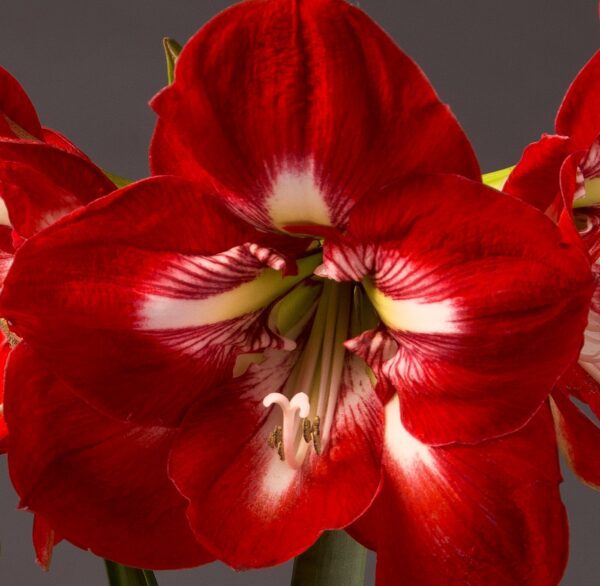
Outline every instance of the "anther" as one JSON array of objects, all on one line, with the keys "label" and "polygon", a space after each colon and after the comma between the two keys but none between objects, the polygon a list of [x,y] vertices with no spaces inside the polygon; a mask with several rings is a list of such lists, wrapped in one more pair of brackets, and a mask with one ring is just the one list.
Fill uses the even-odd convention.
[{"label": "anther", "polygon": [[304,419],[303,424],[303,435],[304,441],[309,444],[312,440],[313,427],[311,421],[308,419]]},{"label": "anther", "polygon": [[273,449],[278,448],[279,445],[282,444],[283,430],[281,426],[276,426],[274,430],[271,433],[268,440],[268,445]]},{"label": "anther", "polygon": [[10,347],[11,348],[16,347],[21,340],[19,337],[10,330],[10,327],[6,319],[0,317],[0,331],[4,336]]},{"label": "anther", "polygon": [[317,455],[321,455],[321,447],[320,424],[320,417],[316,416],[313,421],[312,426],[312,435],[314,448]]}]

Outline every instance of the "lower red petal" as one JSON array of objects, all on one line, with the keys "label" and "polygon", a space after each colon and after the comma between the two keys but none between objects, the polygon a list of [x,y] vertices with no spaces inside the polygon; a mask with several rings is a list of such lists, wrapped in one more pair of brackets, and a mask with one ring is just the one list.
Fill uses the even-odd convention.
[{"label": "lower red petal", "polygon": [[[11,448],[9,452],[9,468],[12,481],[21,499],[21,505],[42,517],[48,526],[79,547],[89,549],[97,555],[131,566],[158,569],[189,567],[210,561],[209,556],[199,547],[190,530],[185,517],[186,502],[177,492],[167,476],[167,461],[174,431],[158,427],[140,427],[101,415],[71,393],[66,387],[44,369],[28,347],[23,342],[11,354],[6,373],[6,414],[11,431]],[[49,554],[38,534],[36,540],[43,563]]]},{"label": "lower red petal", "polygon": [[216,393],[209,411],[205,404],[189,413],[172,452],[170,471],[175,484],[190,502],[188,517],[199,541],[219,559],[238,569],[276,565],[300,553],[312,544],[324,530],[341,528],[349,524],[369,506],[379,487],[382,416],[381,405],[374,393],[363,362],[348,356],[329,444],[319,457],[311,448],[298,471],[290,468],[268,444],[268,437],[279,422],[279,412],[266,410],[262,403],[264,396],[282,387],[294,362],[294,355],[281,351],[272,351],[265,362],[250,369],[246,375],[227,388]]},{"label": "lower red petal", "polygon": [[549,410],[546,405],[525,428],[511,435],[474,446],[453,446],[434,448],[425,445],[409,434],[400,421],[397,398],[386,408],[386,450],[384,456],[386,475],[383,489],[371,510],[350,529],[362,541],[378,550],[377,585],[450,586],[557,586],[564,570],[568,552],[568,531],[565,511],[560,499],[559,488],[560,477],[553,429]]}]

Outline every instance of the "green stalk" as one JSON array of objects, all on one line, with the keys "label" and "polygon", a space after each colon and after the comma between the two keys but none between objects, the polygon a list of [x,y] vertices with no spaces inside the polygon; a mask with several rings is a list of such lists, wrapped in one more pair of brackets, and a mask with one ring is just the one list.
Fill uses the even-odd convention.
[{"label": "green stalk", "polygon": [[356,542],[345,531],[332,531],[324,533],[318,541],[309,549],[295,559],[291,586],[364,586],[367,555],[367,550]]},{"label": "green stalk", "polygon": [[111,561],[105,560],[106,569],[108,578],[109,586],[158,586],[158,583],[152,571],[137,569],[121,565]]}]

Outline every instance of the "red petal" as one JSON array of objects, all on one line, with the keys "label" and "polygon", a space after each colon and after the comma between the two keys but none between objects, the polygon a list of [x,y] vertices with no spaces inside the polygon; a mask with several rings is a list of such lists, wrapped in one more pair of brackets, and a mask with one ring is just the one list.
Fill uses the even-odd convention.
[{"label": "red petal", "polygon": [[578,477],[595,489],[600,489],[600,452],[597,448],[600,444],[600,427],[587,416],[564,394],[559,391],[555,391],[552,396],[553,401],[552,405],[556,428],[558,433],[562,450],[569,464]]},{"label": "red petal", "polygon": [[54,546],[61,540],[56,534],[45,518],[35,514],[34,520],[32,537],[36,555],[36,561],[41,568],[46,571],[50,568]]},{"label": "red petal", "polygon": [[556,132],[571,137],[577,149],[587,149],[600,131],[600,109],[597,104],[600,94],[600,51],[598,51],[582,69],[577,76],[570,87],[564,99],[556,119]]},{"label": "red petal", "polygon": [[11,348],[8,342],[4,336],[0,334],[1,338],[0,347],[0,453],[6,453],[8,436],[8,430],[4,416],[4,375],[5,367]]},{"label": "red petal", "polygon": [[509,177],[503,189],[504,192],[515,196],[545,212],[550,208],[560,194],[560,183],[559,176],[561,167],[564,161],[574,150],[571,140],[567,137],[545,135],[539,141],[528,146],[524,151],[521,159]]},{"label": "red petal", "polygon": [[55,130],[47,128],[42,128],[42,138],[45,143],[59,148],[77,156],[83,159],[91,162],[88,156],[75,145],[61,133]]},{"label": "red petal", "polygon": [[323,530],[343,527],[351,522],[371,504],[380,483],[381,434],[383,425],[381,405],[373,391],[363,362],[349,356],[339,397],[330,442],[320,457],[310,448],[300,470],[294,470],[280,460],[277,452],[268,446],[268,437],[279,422],[279,413],[267,411],[261,402],[265,396],[282,388],[295,360],[294,352],[272,351],[264,363],[255,367],[228,388],[215,392],[213,401],[191,411],[172,451],[170,473],[175,483],[190,502],[188,517],[198,540],[219,559],[238,569],[278,564],[300,553],[314,542]]},{"label": "red petal", "polygon": [[479,180],[479,169],[471,147],[451,112],[440,101],[422,71],[394,45],[393,41],[361,11],[343,0],[306,0],[299,2],[268,0],[260,2],[243,2],[222,13],[194,36],[178,58],[175,83],[158,95],[152,105],[160,116],[150,153],[153,173],[174,173],[193,177],[208,172],[226,187],[234,204],[255,220],[264,224],[342,224],[353,202],[394,179],[416,171],[454,172]]},{"label": "red petal", "polygon": [[29,238],[42,229],[50,225],[65,215],[81,207],[82,203],[75,195],[63,189],[58,185],[49,180],[45,174],[26,164],[0,161],[0,196],[6,205],[10,218],[11,224],[21,237]]},{"label": "red petal", "polygon": [[383,460],[387,472],[383,489],[372,508],[350,531],[358,538],[378,547],[377,585],[446,586],[555,586],[563,573],[568,553],[568,533],[567,522],[558,487],[560,481],[554,433],[548,407],[544,407],[525,428],[506,437],[473,446],[428,447],[409,434],[401,425],[396,399],[386,409],[386,449]]},{"label": "red petal", "polygon": [[115,189],[115,185],[109,180],[101,170],[89,161],[58,148],[41,143],[30,143],[4,140],[0,140],[0,161],[17,163],[29,166],[36,171],[44,175],[47,179],[66,191],[77,196],[81,203],[87,203],[109,193]]},{"label": "red petal", "polygon": [[40,138],[42,132],[37,114],[34,107],[23,88],[15,78],[0,66],[0,121],[4,123],[0,130],[0,136],[7,136],[11,138],[18,136],[18,132],[23,130],[34,138]]},{"label": "red petal", "polygon": [[[390,333],[394,349],[381,344],[375,332],[367,333],[350,345],[371,363],[380,379],[388,379],[401,395],[404,423],[411,433],[428,443],[473,442],[507,433],[523,426],[544,400],[561,374],[575,361],[580,349],[593,285],[587,255],[578,247],[563,242],[558,228],[537,210],[499,192],[456,176],[422,178],[387,190],[378,197],[361,203],[353,210],[347,240],[337,244],[326,243],[324,266],[317,272],[339,279],[369,277],[373,282],[371,298]],[[382,359],[378,349],[387,350]]]},{"label": "red petal", "polygon": [[[568,370],[558,382],[556,386],[556,390],[568,396],[572,396],[588,405],[596,417],[600,418],[600,383],[579,364],[576,364]],[[593,370],[594,375],[600,378],[600,370]],[[586,364],[586,368],[589,368],[590,364]],[[598,316],[595,319],[600,320]],[[585,364],[583,360],[579,361]]]},{"label": "red petal", "polygon": [[167,459],[175,431],[159,427],[143,428],[103,416],[76,397],[65,386],[45,370],[25,344],[20,344],[11,355],[7,371],[7,419],[12,430],[9,463],[11,478],[24,507],[43,517],[48,526],[79,547],[89,549],[97,555],[131,566],[160,569],[187,567],[206,562],[210,559],[195,541],[185,518],[185,503],[167,477]]},{"label": "red petal", "polygon": [[162,177],[139,182],[108,196],[40,233],[21,247],[2,291],[2,313],[37,351],[49,368],[72,383],[78,393],[98,407],[125,419],[171,425],[177,423],[186,409],[202,394],[203,389],[230,375],[235,353],[283,343],[267,330],[261,310],[218,322],[218,306],[211,301],[258,276],[266,266],[286,263],[262,247],[246,247],[242,244],[266,238],[228,211],[218,199],[202,195],[206,188],[180,179]]}]

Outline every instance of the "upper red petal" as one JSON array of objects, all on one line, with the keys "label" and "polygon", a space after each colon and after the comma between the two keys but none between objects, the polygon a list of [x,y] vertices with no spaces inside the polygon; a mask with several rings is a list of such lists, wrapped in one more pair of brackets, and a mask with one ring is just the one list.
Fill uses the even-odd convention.
[{"label": "upper red petal", "polygon": [[39,120],[35,109],[23,88],[15,78],[9,73],[4,68],[0,67],[0,120],[3,124],[0,127],[0,136],[7,136],[13,139],[17,134],[15,125],[29,134],[33,138],[41,138],[42,132]]},{"label": "upper red petal", "polygon": [[25,344],[20,344],[11,355],[7,371],[7,419],[12,430],[9,463],[11,478],[24,506],[43,518],[46,525],[79,547],[91,550],[97,555],[131,566],[158,569],[189,567],[211,560],[195,541],[185,517],[185,501],[177,492],[167,476],[167,459],[175,431],[158,427],[143,428],[104,416],[76,397],[63,383],[47,372]]},{"label": "upper red petal", "polygon": [[587,149],[600,131],[600,109],[598,105],[600,98],[600,51],[598,51],[582,69],[574,80],[565,97],[558,113],[556,121],[556,133],[571,137],[577,149]]},{"label": "upper red petal", "polygon": [[370,331],[350,345],[371,363],[381,380],[388,379],[401,395],[404,423],[411,433],[430,443],[473,442],[510,432],[524,424],[546,398],[559,376],[575,361],[581,347],[593,285],[587,255],[580,247],[566,243],[556,225],[534,208],[480,184],[453,176],[422,178],[390,188],[377,197],[358,204],[351,215],[348,235],[338,243],[325,243],[325,266],[318,272],[341,280],[369,277],[376,291],[385,296],[391,316],[378,311],[388,328],[388,344]]},{"label": "upper red petal", "polygon": [[240,3],[221,14],[196,34],[184,49],[177,62],[175,82],[156,97],[153,104],[159,118],[151,149],[152,170],[156,173],[171,173],[193,176],[209,173],[226,187],[232,202],[255,220],[268,225],[320,223],[342,224],[352,204],[372,189],[413,172],[453,172],[479,180],[479,168],[468,140],[447,107],[440,101],[423,73],[366,14],[344,0],[265,0]]},{"label": "upper red petal", "polygon": [[377,586],[395,586],[400,583],[421,586],[553,586],[559,583],[566,564],[568,551],[568,531],[565,511],[560,499],[559,488],[560,477],[554,432],[546,404],[530,423],[519,432],[474,446],[452,446],[437,448],[426,446],[410,435],[400,422],[397,401],[392,401],[386,410],[386,445],[384,460],[386,474],[384,486],[374,505],[350,531],[354,536],[377,550]]}]

